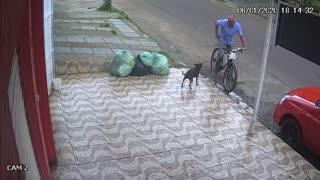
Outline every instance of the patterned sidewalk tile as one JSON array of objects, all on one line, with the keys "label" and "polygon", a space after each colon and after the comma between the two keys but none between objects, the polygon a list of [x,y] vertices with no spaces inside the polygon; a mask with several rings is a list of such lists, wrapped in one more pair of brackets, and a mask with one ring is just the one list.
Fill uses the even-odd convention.
[{"label": "patterned sidewalk tile", "polygon": [[266,152],[270,158],[271,159],[274,161],[281,167],[287,171],[290,171],[296,168],[297,167],[308,165],[309,163],[303,158],[295,151],[290,147],[288,146],[282,146],[282,147],[275,149],[271,151]]},{"label": "patterned sidewalk tile", "polygon": [[79,167],[75,165],[71,165],[73,166],[53,166],[51,169],[51,179],[55,180],[68,179],[81,180],[82,178],[79,169]]},{"label": "patterned sidewalk tile", "polygon": [[207,171],[203,170],[198,170],[200,171],[196,171],[189,173],[185,173],[177,175],[171,176],[169,177],[171,178],[164,178],[167,180],[178,180],[193,179],[210,180],[214,180],[213,178]]},{"label": "patterned sidewalk tile", "polygon": [[209,174],[215,179],[257,179],[257,178],[244,168],[244,167],[241,163],[235,162],[231,162],[233,163],[223,164],[225,165],[220,165],[210,168],[206,169]]},{"label": "patterned sidewalk tile", "polygon": [[286,172],[285,175],[292,177],[295,179],[320,179],[320,172],[310,165],[310,164],[306,164],[295,168],[291,170]]},{"label": "patterned sidewalk tile", "polygon": [[250,141],[245,137],[237,137],[231,139],[220,141],[220,142],[227,150],[233,154],[233,156],[237,158],[238,159],[242,159],[259,154],[263,152],[261,148],[252,142]]},{"label": "patterned sidewalk tile", "polygon": [[267,178],[278,176],[286,172],[285,169],[281,168],[281,166],[271,159],[270,158],[267,154],[263,153],[259,153],[243,159],[239,161],[238,162],[242,165],[243,165],[246,170],[251,174],[258,178],[258,179]]},{"label": "patterned sidewalk tile", "polygon": [[[256,124],[256,132],[252,135],[246,135],[246,131],[250,122],[250,115],[240,109],[222,93],[211,85],[207,80],[200,77],[200,86],[192,90],[181,89],[181,70],[175,69],[170,69],[170,75],[166,77],[152,75],[140,77],[126,77],[122,78],[114,77],[107,73],[70,74],[61,76],[63,82],[61,91],[53,91],[49,98],[55,146],[59,163],[51,168],[52,179],[175,179],[316,179],[320,176],[318,171],[298,154],[260,123]],[[96,54],[104,50],[95,47],[93,50]]]},{"label": "patterned sidewalk tile", "polygon": [[56,150],[57,158],[57,163],[60,165],[62,165],[75,164],[76,161],[75,160],[74,152],[72,148],[60,148]]}]

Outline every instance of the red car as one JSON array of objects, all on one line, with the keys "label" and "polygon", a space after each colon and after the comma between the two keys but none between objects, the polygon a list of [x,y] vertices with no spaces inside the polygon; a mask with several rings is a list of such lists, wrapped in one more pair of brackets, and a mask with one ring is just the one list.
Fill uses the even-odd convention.
[{"label": "red car", "polygon": [[273,117],[274,121],[280,128],[280,135],[286,142],[292,146],[297,148],[303,145],[318,155],[320,155],[320,86],[315,87],[308,87],[297,89],[290,91],[287,95],[283,96],[277,104],[274,113]]}]

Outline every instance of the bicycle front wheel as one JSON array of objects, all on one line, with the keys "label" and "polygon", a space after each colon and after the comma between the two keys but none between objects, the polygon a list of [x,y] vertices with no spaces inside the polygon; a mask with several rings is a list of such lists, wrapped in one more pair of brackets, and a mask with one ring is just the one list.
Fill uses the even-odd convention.
[{"label": "bicycle front wheel", "polygon": [[228,93],[232,92],[235,89],[237,82],[238,75],[237,70],[234,64],[231,64],[227,66],[225,70],[223,80],[223,84],[224,90]]},{"label": "bicycle front wheel", "polygon": [[211,73],[216,73],[216,68],[217,70],[216,65],[217,59],[218,57],[219,49],[217,48],[213,50],[212,55],[210,61]]}]

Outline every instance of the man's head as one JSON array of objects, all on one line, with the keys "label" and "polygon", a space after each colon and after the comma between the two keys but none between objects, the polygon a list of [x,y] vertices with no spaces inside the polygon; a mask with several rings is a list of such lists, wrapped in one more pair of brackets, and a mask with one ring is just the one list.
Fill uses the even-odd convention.
[{"label": "man's head", "polygon": [[227,22],[229,27],[233,27],[235,20],[234,16],[228,16],[228,20],[227,18],[228,21]]}]

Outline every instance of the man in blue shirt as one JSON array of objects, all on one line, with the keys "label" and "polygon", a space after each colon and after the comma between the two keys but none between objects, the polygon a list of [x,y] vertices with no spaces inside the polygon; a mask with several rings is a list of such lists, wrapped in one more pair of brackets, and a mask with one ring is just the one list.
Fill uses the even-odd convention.
[{"label": "man in blue shirt", "polygon": [[[243,37],[243,35],[240,24],[237,22],[235,20],[234,16],[230,16],[226,19],[221,19],[216,21],[215,26],[215,35],[219,42],[219,51],[218,60],[222,63],[218,63],[222,65],[224,53],[224,49],[222,48],[226,47],[228,51],[232,49],[233,37],[233,36],[236,32],[240,37],[241,42],[242,46],[242,49],[245,50],[246,48]],[[220,26],[220,33],[218,33],[218,29]],[[220,70],[221,66],[217,69]]]}]

